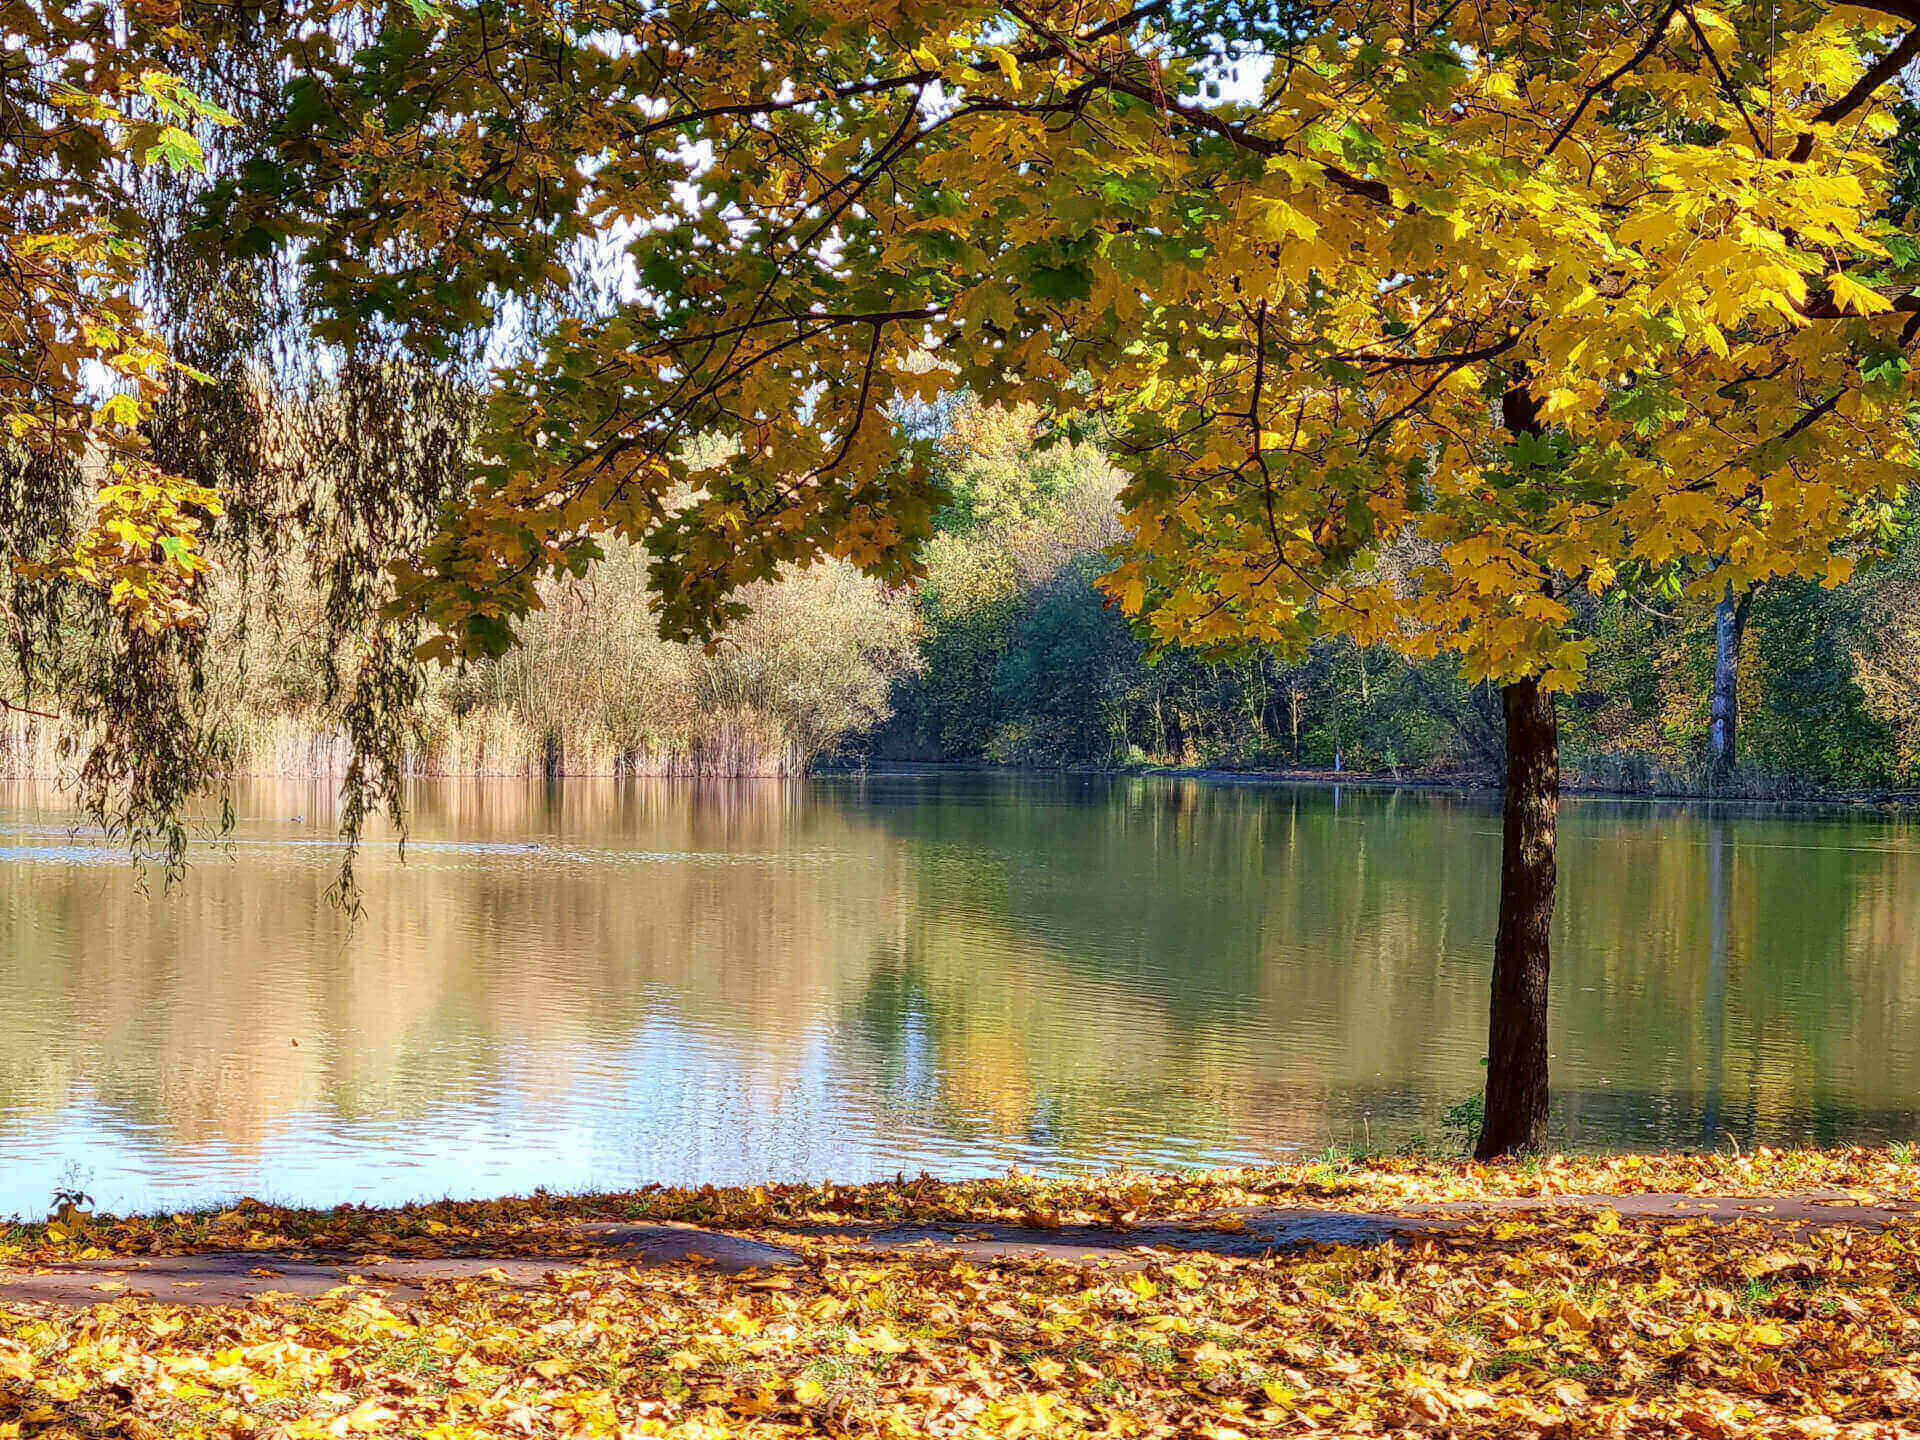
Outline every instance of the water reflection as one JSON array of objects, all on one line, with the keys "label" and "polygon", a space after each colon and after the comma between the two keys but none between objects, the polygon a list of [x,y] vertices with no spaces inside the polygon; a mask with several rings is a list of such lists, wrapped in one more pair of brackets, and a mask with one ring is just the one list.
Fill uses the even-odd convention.
[{"label": "water reflection", "polygon": [[[1318,791],[1157,780],[1010,781],[931,775],[777,784],[455,782],[421,788],[405,863],[377,842],[363,864],[370,906],[354,930],[325,901],[337,858],[327,794],[301,783],[250,787],[229,856],[204,860],[174,895],[142,896],[117,855],[74,833],[53,795],[19,788],[0,796],[0,931],[12,963],[0,977],[0,1212],[35,1208],[65,1179],[115,1206],[175,1205],[243,1191],[309,1202],[639,1183],[1244,1158],[1438,1130],[1441,1110],[1479,1086],[1498,820],[1477,800],[1414,792]],[[1744,1143],[1911,1135],[1920,1080],[1920,940],[1898,899],[1920,862],[1905,820],[1592,802],[1567,807],[1553,1030],[1562,1140],[1579,1145]]]}]

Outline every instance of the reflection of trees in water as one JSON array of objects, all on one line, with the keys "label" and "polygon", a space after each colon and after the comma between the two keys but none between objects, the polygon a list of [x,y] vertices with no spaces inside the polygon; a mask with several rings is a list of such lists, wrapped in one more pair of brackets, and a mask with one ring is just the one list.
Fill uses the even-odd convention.
[{"label": "reflection of trees in water", "polygon": [[[1738,806],[1692,807],[1638,805],[1570,806],[1569,896],[1556,963],[1559,1086],[1583,1139],[1624,1137],[1718,1145],[1787,1139],[1813,1143],[1908,1133],[1920,1091],[1920,1058],[1913,1026],[1919,1011],[1920,939],[1893,900],[1920,864],[1906,824],[1851,812],[1815,814]],[[1594,991],[1568,1005],[1573,986]]]},{"label": "reflection of trees in water", "polygon": [[[1461,821],[1478,829],[1482,811],[1449,799],[1395,817],[1392,796],[1348,791],[1337,815],[1326,792],[1128,782],[1031,786],[1000,806],[903,807],[884,812],[889,827],[912,844],[919,908],[910,948],[896,962],[938,1035],[937,1053],[969,1057],[953,1067],[951,1086],[989,1088],[1017,1128],[1021,1096],[1046,1097],[1066,1130],[1093,1133],[1130,1111],[1155,1114],[1189,1133],[1231,1136],[1269,1147],[1362,1132],[1361,1111],[1382,1122],[1403,1120],[1405,1076],[1472,1087],[1484,1016],[1484,977],[1474,945],[1491,928],[1469,879],[1480,837],[1451,835]],[[1017,973],[981,962],[991,956],[1018,956]]]},{"label": "reflection of trees in water", "polygon": [[[651,1090],[615,1080],[636,1035],[663,1018],[710,1043],[756,1092],[779,1093],[827,1056],[841,1093],[916,1124],[1096,1158],[1173,1133],[1268,1148],[1371,1133],[1383,1141],[1424,1125],[1480,1083],[1495,825],[1479,801],[1348,789],[1344,793],[1135,780],[872,779],[814,784],[454,783],[421,788],[406,869],[377,841],[364,862],[373,902],[352,939],[323,899],[331,867],[324,806],[305,784],[250,789],[233,865],[209,859],[174,897],[141,898],[118,865],[10,864],[0,876],[0,937],[13,961],[0,995],[0,1107],[50,1113],[82,1090],[173,1144],[215,1139],[248,1147],[296,1114],[400,1118],[513,1090],[527,1114],[599,1085],[611,1104]],[[1568,894],[1556,951],[1555,1058],[1570,1138],[1694,1142],[1902,1127],[1918,1090],[1916,936],[1896,897],[1914,865],[1903,826],[1570,804],[1564,858]]]},{"label": "reflection of trees in water", "polygon": [[[1348,790],[1337,812],[1327,792],[1123,781],[1110,799],[1087,787],[1040,787],[1000,809],[898,810],[888,821],[914,840],[924,914],[917,934],[939,936],[983,913],[1013,935],[999,944],[1054,958],[1104,1003],[1116,986],[1145,1003],[1089,1061],[1052,1037],[1024,1052],[1050,1094],[1089,1072],[1128,1083],[1125,1056],[1140,1055],[1140,1071],[1193,1077],[1184,1097],[1242,1135],[1291,1139],[1358,1133],[1357,1113],[1393,1108],[1389,1095],[1410,1078],[1424,1094],[1428,1128],[1442,1102],[1475,1086],[1484,1023],[1485,947],[1493,919],[1478,880],[1494,839],[1478,803]],[[1568,898],[1556,950],[1555,1050],[1569,1138],[1584,1142],[1700,1143],[1790,1137],[1825,1140],[1909,1132],[1920,1087],[1919,1011],[1920,939],[1896,898],[1916,862],[1903,826],[1860,815],[1701,812],[1697,807],[1589,804],[1569,803]],[[960,945],[946,966],[959,995],[985,985],[975,956],[992,946]],[[947,1008],[965,1017],[999,1003],[991,997]]]},{"label": "reflection of trees in water", "polygon": [[[661,1009],[718,1032],[752,1036],[738,1062],[775,1076],[794,1067],[840,971],[888,926],[899,889],[863,825],[834,807],[802,804],[777,790],[754,799],[644,787],[595,809],[571,795],[557,811],[504,786],[420,809],[404,873],[388,847],[370,846],[365,866],[372,900],[354,935],[324,901],[332,864],[312,833],[280,819],[241,826],[233,864],[208,859],[174,896],[142,898],[122,868],[15,865],[0,876],[0,935],[13,959],[8,985],[18,1001],[0,1008],[0,1095],[9,1106],[57,1108],[83,1088],[132,1120],[184,1141],[220,1138],[246,1146],[290,1112],[317,1110],[345,1117],[402,1114],[465,1099],[497,1083],[504,1049],[538,1051],[540,1064],[514,1068],[531,1101],[566,1093],[578,1066],[603,1067],[647,1015]],[[456,832],[496,848],[448,847]],[[519,842],[547,834],[540,850]]]},{"label": "reflection of trees in water", "polygon": [[1725,1055],[1725,1023],[1728,953],[1731,925],[1731,894],[1729,824],[1722,815],[1708,820],[1707,868],[1710,933],[1707,982],[1702,1018],[1706,1051],[1700,1141],[1703,1148],[1715,1148],[1721,1143]]}]

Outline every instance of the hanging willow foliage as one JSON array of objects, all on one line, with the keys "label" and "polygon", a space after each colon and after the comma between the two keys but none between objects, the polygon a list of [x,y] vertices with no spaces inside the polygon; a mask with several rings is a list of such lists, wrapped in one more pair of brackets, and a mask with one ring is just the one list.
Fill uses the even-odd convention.
[{"label": "hanging willow foliage", "polygon": [[292,588],[320,596],[324,636],[302,636],[320,655],[320,716],[349,742],[341,822],[349,844],[338,893],[354,898],[352,855],[368,818],[382,814],[403,828],[401,768],[423,682],[420,621],[394,607],[393,569],[424,549],[474,471],[482,367],[443,350],[428,361],[374,328],[335,324],[321,341],[306,305],[299,245],[237,246],[204,222],[206,196],[259,160],[262,137],[283,119],[283,95],[303,70],[376,42],[378,17],[331,7],[17,4],[0,5],[9,45],[0,49],[0,469],[0,588],[15,698],[3,702],[55,727],[84,812],[141,859],[180,873],[198,800],[214,800],[213,831],[229,827],[235,712],[246,675],[210,674],[213,646],[230,662],[251,625],[281,626],[279,599]]}]

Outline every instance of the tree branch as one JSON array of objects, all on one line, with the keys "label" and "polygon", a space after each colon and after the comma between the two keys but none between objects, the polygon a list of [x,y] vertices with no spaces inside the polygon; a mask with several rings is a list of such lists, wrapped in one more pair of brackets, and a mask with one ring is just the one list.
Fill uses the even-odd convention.
[{"label": "tree branch", "polygon": [[1662,14],[1639,50],[1624,63],[1588,88],[1575,108],[1545,148],[1543,155],[1550,156],[1571,132],[1594,99],[1644,62],[1665,38],[1667,30],[1681,6],[1676,0]]},{"label": "tree branch", "polygon": [[[1916,13],[1916,29],[1910,31],[1874,65],[1868,68],[1848,91],[1818,111],[1813,118],[1814,124],[1831,124],[1843,119],[1864,103],[1885,83],[1896,75],[1920,54],[1920,13]],[[1803,163],[1810,158],[1814,143],[1814,131],[1808,130],[1800,135],[1789,158],[1796,163]],[[1875,5],[1866,8],[1885,9],[1886,13],[1901,14],[1899,10]]]},{"label": "tree branch", "polygon": [[1683,11],[1689,27],[1719,81],[1723,91],[1741,115],[1759,152],[1768,158],[1772,158],[1771,148],[1761,136],[1756,124],[1700,24],[1691,4],[1686,4]]},{"label": "tree branch", "polygon": [[[1166,94],[1162,88],[1133,81],[1078,51],[1071,41],[1017,4],[1008,4],[1009,11],[1038,34],[1059,48],[1059,53],[1099,79],[1108,88],[1146,102],[1187,125],[1214,134],[1237,147],[1268,158],[1290,154],[1286,142],[1249,131],[1200,104]],[[1314,161],[1336,187],[1381,205],[1392,205],[1391,190],[1384,182],[1360,176],[1323,160]]]},{"label": "tree branch", "polygon": [[1458,366],[1498,356],[1513,348],[1518,342],[1523,332],[1517,328],[1503,338],[1469,350],[1431,354],[1399,355],[1374,351],[1354,352],[1338,358],[1374,365],[1382,369],[1393,369],[1437,365]]},{"label": "tree branch", "polygon": [[55,713],[46,712],[12,702],[0,696],[0,708],[8,712],[56,722],[64,718]]},{"label": "tree branch", "polygon": [[877,358],[881,345],[885,322],[881,320],[871,321],[871,338],[863,370],[855,411],[850,421],[847,433],[832,459],[810,473],[808,480],[821,478],[835,470],[844,462],[857,438],[866,417]]}]

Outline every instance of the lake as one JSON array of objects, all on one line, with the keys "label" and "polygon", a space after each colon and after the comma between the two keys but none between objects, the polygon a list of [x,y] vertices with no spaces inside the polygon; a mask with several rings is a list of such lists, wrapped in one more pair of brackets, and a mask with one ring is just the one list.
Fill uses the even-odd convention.
[{"label": "lake", "polygon": [[[341,854],[324,785],[250,782],[227,850],[203,849],[182,885],[143,893],[123,854],[80,831],[47,789],[0,788],[0,1213],[41,1214],[57,1186],[81,1188],[110,1210],[170,1208],[240,1196],[322,1204],[668,1183],[1252,1161],[1360,1144],[1445,1143],[1444,1111],[1480,1088],[1500,823],[1492,800],[1428,791],[1223,784],[1168,778],[1008,778],[940,772],[761,783],[455,781],[420,784],[405,856],[375,839],[361,860],[367,910],[352,924],[327,899]],[[1583,1148],[1882,1141],[1920,1132],[1920,827],[1905,817],[1569,799],[1564,810],[1553,1012],[1557,1144]]]}]

